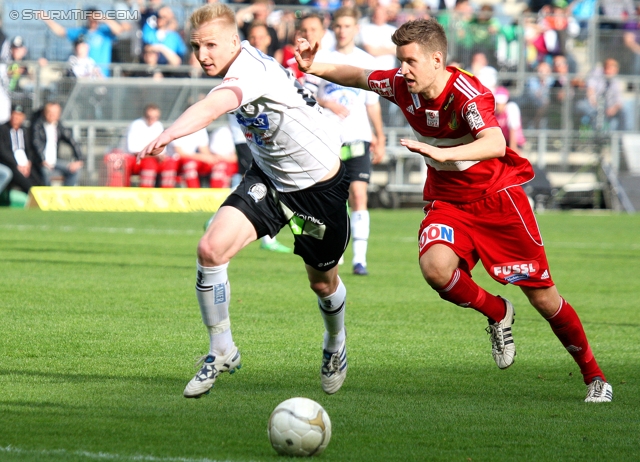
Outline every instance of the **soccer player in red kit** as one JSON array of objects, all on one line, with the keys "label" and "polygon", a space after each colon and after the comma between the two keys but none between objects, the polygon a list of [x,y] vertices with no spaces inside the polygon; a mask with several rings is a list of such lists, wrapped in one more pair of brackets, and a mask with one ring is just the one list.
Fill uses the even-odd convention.
[{"label": "soccer player in red kit", "polygon": [[434,19],[405,22],[393,35],[401,68],[384,71],[373,71],[346,65],[313,63],[317,47],[311,47],[305,39],[298,40],[297,62],[301,70],[341,85],[371,90],[399,106],[416,135],[417,140],[401,140],[401,145],[423,156],[428,167],[427,179],[424,187],[425,213],[419,232],[419,263],[426,282],[446,301],[477,310],[488,318],[494,360],[500,369],[506,369],[514,362],[516,351],[511,331],[515,310],[508,300],[488,293],[471,279],[471,271],[479,260],[493,279],[503,284],[511,283],[520,287],[531,303],[549,323],[553,331],[579,366],[587,388],[586,402],[611,402],[612,389],[596,361],[579,318],[572,306],[560,296],[552,279],[539,229],[528,199],[521,186],[535,177],[530,163],[508,147],[494,114],[495,104],[493,94],[473,75],[454,67],[446,67],[447,39],[443,28]]}]

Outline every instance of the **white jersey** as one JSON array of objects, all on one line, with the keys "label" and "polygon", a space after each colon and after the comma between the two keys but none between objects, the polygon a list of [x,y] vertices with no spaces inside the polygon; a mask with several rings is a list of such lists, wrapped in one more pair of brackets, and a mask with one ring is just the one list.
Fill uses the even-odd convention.
[{"label": "white jersey", "polygon": [[[366,106],[378,103],[380,98],[376,93],[356,88],[346,87],[321,79],[318,84],[317,95],[318,99],[335,101],[348,109],[350,113],[346,118],[342,119],[330,110],[325,109],[325,114],[340,125],[343,144],[361,141],[372,142],[372,132],[367,112]],[[367,69],[375,69],[374,57],[357,47],[349,54],[344,54],[335,50],[331,51],[320,50],[317,54],[315,60],[320,63],[347,64]]]},{"label": "white jersey", "polygon": [[144,118],[140,118],[133,121],[128,128],[127,135],[127,149],[129,153],[136,153],[140,151],[163,132],[163,124],[159,121],[154,122],[151,126],[148,126]]},{"label": "white jersey", "polygon": [[209,135],[205,128],[203,128],[195,132],[172,141],[167,147],[167,151],[169,155],[177,155],[176,148],[178,148],[185,154],[196,154],[202,146],[209,146]]},{"label": "white jersey", "polygon": [[241,52],[231,65],[221,84],[211,91],[227,88],[239,88],[242,94],[242,101],[239,107],[233,111],[244,133],[256,164],[271,180],[278,191],[290,192],[309,188],[323,179],[334,167],[339,159],[340,145],[339,128],[324,117],[318,107],[310,107],[298,92],[293,80],[280,64],[251,46],[247,41],[242,41]]}]

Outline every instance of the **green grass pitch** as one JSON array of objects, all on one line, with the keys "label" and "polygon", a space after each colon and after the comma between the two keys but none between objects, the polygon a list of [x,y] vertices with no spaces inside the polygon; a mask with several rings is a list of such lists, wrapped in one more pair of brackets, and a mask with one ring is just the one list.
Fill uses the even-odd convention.
[{"label": "green grass pitch", "polygon": [[[514,333],[518,354],[514,366],[502,372],[494,365],[482,315],[443,302],[422,280],[417,263],[417,229],[423,213],[419,210],[372,211],[368,277],[351,276],[348,250],[342,276],[349,293],[347,310],[349,373],[343,388],[333,396],[324,395],[318,383],[323,325],[299,256],[263,252],[255,242],[234,258],[229,270],[232,292],[231,319],[234,337],[243,355],[243,367],[236,375],[222,374],[211,394],[199,400],[184,400],[181,390],[194,373],[193,358],[207,352],[208,340],[195,299],[195,251],[207,214],[136,214],[60,213],[5,209],[0,214],[0,461],[279,461],[268,441],[265,424],[273,408],[288,397],[303,396],[319,401],[331,416],[334,437],[319,461],[640,461],[640,215],[548,213],[538,216],[556,284],[580,314],[597,359],[614,387],[614,401],[609,404],[584,404],[585,387],[575,363],[518,289],[493,283],[480,266],[473,275],[484,288],[512,299],[517,311]],[[279,239],[289,245],[293,239],[285,228]]]}]

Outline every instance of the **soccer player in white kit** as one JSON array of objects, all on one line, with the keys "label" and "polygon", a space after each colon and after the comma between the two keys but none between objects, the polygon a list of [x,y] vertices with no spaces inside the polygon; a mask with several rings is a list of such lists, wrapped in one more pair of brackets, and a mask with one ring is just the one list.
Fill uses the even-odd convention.
[{"label": "soccer player in white kit", "polygon": [[205,127],[228,112],[235,113],[253,154],[253,164],[242,181],[219,209],[198,245],[196,293],[204,323],[209,330],[210,346],[208,354],[202,357],[200,369],[184,390],[184,397],[196,398],[208,393],[220,373],[235,371],[241,364],[240,355],[231,335],[229,315],[230,289],[227,272],[230,259],[248,244],[267,234],[273,236],[288,223],[294,235],[294,252],[303,258],[312,290],[316,293],[325,328],[321,372],[321,386],[326,393],[335,393],[343,385],[347,370],[344,321],[346,289],[338,275],[337,264],[348,243],[350,233],[347,208],[348,184],[345,168],[339,157],[340,146],[339,129],[324,117],[312,99],[303,97],[288,74],[274,59],[263,54],[245,41],[240,42],[233,10],[223,4],[210,4],[197,9],[191,16],[191,46],[206,75],[223,77],[223,82],[212,90],[206,97],[189,108],[165,131],[139,153],[140,157],[159,154],[169,142]]},{"label": "soccer player in white kit", "polygon": [[[347,168],[350,180],[349,204],[351,212],[351,228],[353,257],[352,261],[353,273],[357,275],[368,275],[366,258],[370,228],[369,213],[367,209],[367,190],[371,175],[371,163],[376,164],[383,160],[385,149],[385,141],[379,97],[376,93],[356,88],[341,86],[313,76],[308,76],[317,79],[317,101],[326,109],[325,113],[340,124],[342,131],[342,142],[341,157]],[[332,28],[337,42],[334,50],[321,49],[316,56],[316,62],[340,64],[348,64],[368,69],[373,68],[375,64],[374,57],[354,45],[358,30],[359,11],[351,7],[342,7],[335,11]]]}]

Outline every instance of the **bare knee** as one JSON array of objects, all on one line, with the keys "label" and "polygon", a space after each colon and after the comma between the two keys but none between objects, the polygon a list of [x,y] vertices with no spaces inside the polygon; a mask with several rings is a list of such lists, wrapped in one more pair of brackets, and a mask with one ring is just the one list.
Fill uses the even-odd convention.
[{"label": "bare knee", "polygon": [[325,273],[321,272],[310,267],[306,266],[310,283],[310,287],[318,297],[324,298],[334,294],[338,288],[339,280],[337,273],[337,267],[333,268]]},{"label": "bare knee", "polygon": [[205,235],[200,239],[197,249],[197,254],[198,260],[202,266],[209,267],[213,267],[222,265],[228,263],[230,258],[226,255],[221,246],[217,244],[214,236],[209,236]]},{"label": "bare knee", "polygon": [[557,311],[560,305],[560,296],[555,285],[548,288],[534,288],[520,287],[529,300],[531,304],[543,317],[548,318],[552,317]]},{"label": "bare knee", "polygon": [[433,245],[420,259],[420,267],[424,278],[429,285],[435,289],[440,289],[446,286],[449,282],[454,272],[458,267],[460,261],[456,254],[448,247],[441,245]]}]

